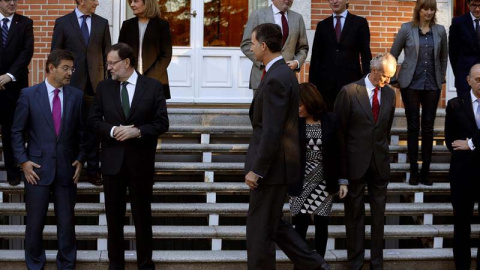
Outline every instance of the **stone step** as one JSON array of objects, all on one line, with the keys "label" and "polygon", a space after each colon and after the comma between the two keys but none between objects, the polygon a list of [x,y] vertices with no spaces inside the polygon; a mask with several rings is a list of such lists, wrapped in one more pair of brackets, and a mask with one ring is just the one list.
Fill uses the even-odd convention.
[{"label": "stone step", "polygon": [[[152,216],[207,216],[211,214],[215,214],[223,216],[246,216],[248,209],[248,203],[152,203]],[[438,216],[453,216],[453,209],[451,203],[386,203],[385,215],[390,216],[422,216],[425,214],[432,214]],[[75,216],[97,216],[105,213],[103,203],[77,203],[75,207]],[[0,215],[26,215],[25,203],[0,203]],[[344,216],[344,203],[333,203],[331,216]],[[289,203],[285,203],[283,209],[284,215],[290,215]],[[48,208],[48,215],[54,216],[54,208],[51,202]],[[370,204],[366,203],[365,208],[366,215],[370,215]],[[127,204],[127,215],[131,215],[131,209],[130,204]],[[479,209],[476,203],[475,209]]]},{"label": "stone step", "polygon": [[[157,195],[168,194],[183,194],[194,194],[211,192],[215,192],[221,194],[249,194],[249,189],[244,182],[156,182],[153,186],[153,193]],[[421,185],[412,186],[407,183],[401,183],[393,182],[388,184],[388,194],[401,194],[403,195],[421,192],[432,194],[446,194],[450,192],[450,183],[435,183],[431,186]],[[77,192],[81,194],[98,194],[99,192],[103,192],[103,186],[95,186],[87,182],[81,182],[77,184]],[[17,186],[11,186],[5,182],[0,182],[0,191],[7,193],[24,193],[24,184],[22,183]]]},{"label": "stone step", "polygon": [[[172,270],[223,270],[227,269],[234,270],[246,269],[247,256],[245,251],[241,250],[229,251],[212,251],[208,250],[196,251],[178,251],[153,251],[153,259],[157,269]],[[419,269],[426,270],[449,270],[454,269],[453,260],[453,252],[451,248],[424,248],[422,249],[386,249],[383,251],[384,255],[384,268],[391,270]],[[79,250],[77,253],[77,262],[76,269],[81,270],[104,269],[108,268],[108,256],[107,251],[95,251]],[[10,270],[25,269],[24,250],[3,250],[0,253],[0,261],[3,270]],[[346,250],[327,250],[325,258],[334,270],[347,269],[347,254]],[[277,270],[291,270],[293,265],[282,251],[278,250],[276,254]],[[131,270],[136,269],[136,251],[130,250],[125,252],[126,269]],[[55,262],[57,250],[47,250],[46,255],[47,261],[46,270],[56,269]],[[472,260],[472,267],[476,266],[475,260],[477,249],[471,248]],[[365,267],[368,267],[370,256],[370,250],[365,250],[365,256],[366,262]]]},{"label": "stone step", "polygon": [[[157,226],[153,225],[152,229],[153,239],[212,239],[235,240],[245,240],[246,236],[246,226]],[[453,238],[453,225],[384,225],[384,237],[396,239],[427,238],[439,237],[448,238]],[[75,229],[77,240],[94,240],[107,237],[108,230],[106,225],[76,225]],[[23,239],[25,236],[25,225],[0,225],[0,237],[6,239]],[[346,229],[344,225],[329,225],[329,237],[337,239],[346,237]],[[57,229],[55,225],[46,225],[43,232],[44,239],[57,239]],[[129,225],[124,227],[124,235],[125,239],[135,239],[135,226]],[[480,224],[471,225],[471,237],[478,238],[480,231]],[[315,235],[315,231],[314,226],[310,226],[307,235],[307,239],[313,239]],[[371,226],[366,224],[365,231],[365,235],[368,240],[371,236]]]}]

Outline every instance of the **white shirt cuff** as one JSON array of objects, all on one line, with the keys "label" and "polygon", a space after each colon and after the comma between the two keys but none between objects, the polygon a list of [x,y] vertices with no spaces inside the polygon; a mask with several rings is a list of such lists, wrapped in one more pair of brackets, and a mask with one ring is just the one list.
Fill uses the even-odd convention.
[{"label": "white shirt cuff", "polygon": [[113,126],[110,132],[110,135],[113,139],[114,137],[114,130],[116,127],[117,126]]},{"label": "white shirt cuff", "polygon": [[475,150],[475,145],[473,143],[472,139],[468,139],[468,141],[467,142],[470,149],[470,150],[474,151],[472,150]]},{"label": "white shirt cuff", "polygon": [[15,82],[16,80],[15,76],[11,75],[13,74],[7,73],[6,73],[12,80],[13,81]]}]

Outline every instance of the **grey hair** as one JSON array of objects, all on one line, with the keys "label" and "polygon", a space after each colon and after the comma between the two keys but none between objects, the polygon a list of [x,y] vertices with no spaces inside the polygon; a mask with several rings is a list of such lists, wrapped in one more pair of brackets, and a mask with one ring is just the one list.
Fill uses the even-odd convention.
[{"label": "grey hair", "polygon": [[370,69],[383,70],[384,63],[385,64],[390,63],[396,65],[397,63],[395,58],[392,54],[388,53],[381,53],[372,58],[372,59],[370,62]]}]

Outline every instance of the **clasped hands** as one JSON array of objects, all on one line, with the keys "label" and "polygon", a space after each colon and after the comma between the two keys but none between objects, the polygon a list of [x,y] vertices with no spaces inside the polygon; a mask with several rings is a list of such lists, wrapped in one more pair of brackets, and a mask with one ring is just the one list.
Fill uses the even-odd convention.
[{"label": "clasped hands", "polygon": [[454,140],[456,141],[452,142],[452,146],[453,150],[471,150],[468,144],[469,137],[464,140]]},{"label": "clasped hands", "polygon": [[113,138],[117,140],[118,141],[126,141],[126,140],[139,137],[139,130],[138,128],[131,125],[125,126],[121,125],[115,127],[113,133]]},{"label": "clasped hands", "polygon": [[13,80],[12,79],[12,78],[6,74],[4,74],[0,76],[0,90],[5,90],[5,88],[6,90],[5,85]]},{"label": "clasped hands", "polygon": [[[38,175],[34,170],[35,169],[33,168],[38,169],[42,166],[32,161],[27,161],[23,163],[20,164],[24,173],[26,181],[31,184],[35,185],[40,181],[40,177]],[[75,172],[73,178],[74,183],[77,184],[84,164],[77,160],[72,163],[72,166],[76,167]]]}]

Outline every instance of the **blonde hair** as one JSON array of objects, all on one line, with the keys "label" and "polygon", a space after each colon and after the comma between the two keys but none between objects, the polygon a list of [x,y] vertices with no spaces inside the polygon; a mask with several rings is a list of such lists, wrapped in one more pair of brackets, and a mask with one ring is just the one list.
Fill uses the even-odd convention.
[{"label": "blonde hair", "polygon": [[[160,18],[161,14],[160,9],[160,7],[158,3],[158,0],[141,0],[145,5],[145,11],[144,16],[147,18],[156,18],[156,17]],[[133,0],[127,0],[130,6]]]}]

